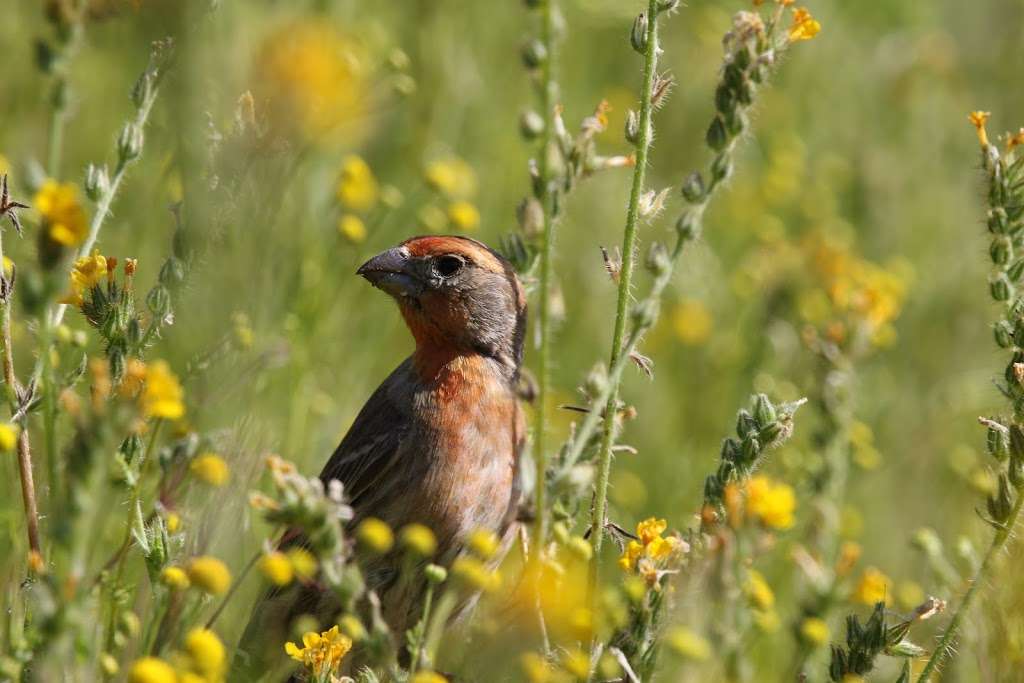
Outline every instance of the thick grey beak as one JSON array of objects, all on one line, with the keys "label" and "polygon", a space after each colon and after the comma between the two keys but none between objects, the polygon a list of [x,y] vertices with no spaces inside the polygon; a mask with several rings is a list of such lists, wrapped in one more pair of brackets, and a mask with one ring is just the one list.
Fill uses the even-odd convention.
[{"label": "thick grey beak", "polygon": [[374,286],[395,297],[417,297],[422,291],[424,285],[409,270],[409,251],[404,247],[396,247],[380,253],[365,263],[355,272],[365,278]]}]

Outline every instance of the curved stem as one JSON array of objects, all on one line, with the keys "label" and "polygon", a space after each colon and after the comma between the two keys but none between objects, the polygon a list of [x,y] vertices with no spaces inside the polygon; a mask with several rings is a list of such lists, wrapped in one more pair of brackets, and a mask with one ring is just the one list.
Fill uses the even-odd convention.
[{"label": "curved stem", "polygon": [[[639,139],[637,143],[636,161],[622,245],[622,267],[620,272],[616,316],[609,363],[610,368],[618,365],[622,356],[635,261],[636,237],[639,218],[639,204],[643,193],[648,155],[652,140],[652,93],[659,49],[657,34],[658,13],[656,0],[649,0],[647,14],[648,21],[639,120]],[[616,428],[615,412],[618,396],[618,380],[611,381],[612,389],[604,411],[604,428],[599,456],[597,480],[591,527],[591,539],[595,552],[591,567],[592,583],[596,581],[599,555],[603,542],[603,528],[606,512],[607,492]]]}]

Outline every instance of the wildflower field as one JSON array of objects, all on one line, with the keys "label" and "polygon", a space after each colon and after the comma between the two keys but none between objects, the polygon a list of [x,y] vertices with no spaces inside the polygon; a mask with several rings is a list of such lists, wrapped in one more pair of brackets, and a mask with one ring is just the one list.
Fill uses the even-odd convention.
[{"label": "wildflower field", "polygon": [[[1024,96],[1020,83],[1022,4],[997,0],[805,0],[410,0],[370,3],[353,0],[4,0],[0,15],[0,681],[178,683],[266,681],[497,682],[1024,681],[1024,551],[1015,539],[1024,493]],[[369,397],[415,345],[393,301],[355,274],[361,263],[417,234],[469,236],[494,248],[518,275],[529,307],[524,360],[515,380],[528,428],[515,479],[522,497],[507,536],[473,528],[454,557],[442,554],[440,532],[413,518],[394,525],[359,511],[341,482],[317,477]],[[400,585],[423,585],[407,629],[389,620],[375,566],[397,565]],[[254,615],[266,596],[329,594],[331,614],[293,609],[270,627]]]}]

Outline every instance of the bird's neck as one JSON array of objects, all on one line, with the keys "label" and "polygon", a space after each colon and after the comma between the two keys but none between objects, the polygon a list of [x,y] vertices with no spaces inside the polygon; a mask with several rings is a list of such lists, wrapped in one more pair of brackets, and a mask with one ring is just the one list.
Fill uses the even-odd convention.
[{"label": "bird's neck", "polygon": [[461,348],[449,344],[443,345],[418,343],[411,359],[413,367],[421,381],[426,385],[442,385],[454,382],[472,382],[491,380],[497,375],[511,383],[514,379],[518,368],[509,366],[500,360],[478,350]]}]

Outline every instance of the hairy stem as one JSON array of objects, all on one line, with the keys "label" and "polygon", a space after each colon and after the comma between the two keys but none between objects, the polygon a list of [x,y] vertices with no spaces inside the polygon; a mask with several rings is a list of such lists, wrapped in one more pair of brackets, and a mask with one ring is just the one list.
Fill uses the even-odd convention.
[{"label": "hairy stem", "polygon": [[[659,51],[657,33],[658,9],[656,0],[648,0],[647,29],[639,118],[639,138],[637,144],[636,161],[622,244],[622,264],[619,281],[615,324],[611,348],[609,367],[617,366],[622,356],[635,261],[636,240],[640,202],[644,187],[648,156],[653,136],[651,120],[653,111],[652,93]],[[604,429],[599,454],[595,497],[591,526],[591,539],[595,552],[591,568],[592,580],[597,576],[599,553],[603,544],[603,529],[606,513],[608,484],[616,432],[615,414],[617,404],[619,379],[610,381],[612,387],[605,409]]]}]

